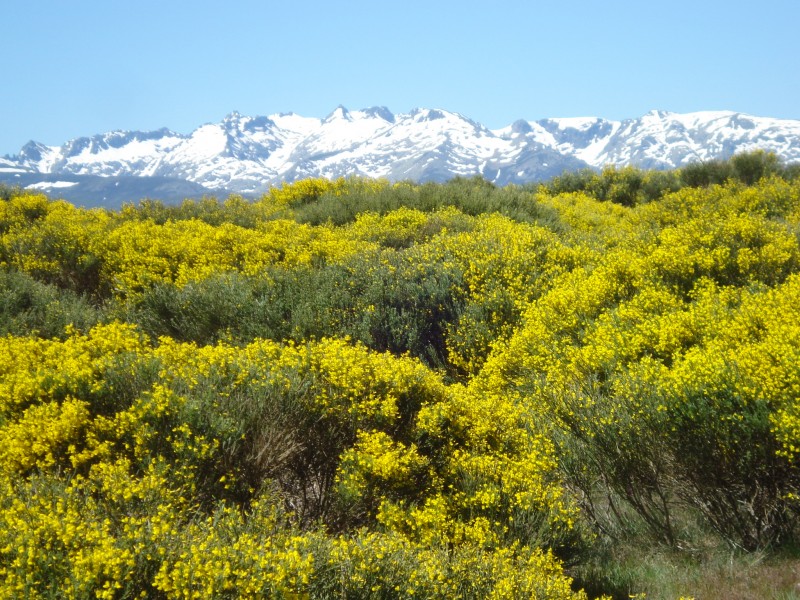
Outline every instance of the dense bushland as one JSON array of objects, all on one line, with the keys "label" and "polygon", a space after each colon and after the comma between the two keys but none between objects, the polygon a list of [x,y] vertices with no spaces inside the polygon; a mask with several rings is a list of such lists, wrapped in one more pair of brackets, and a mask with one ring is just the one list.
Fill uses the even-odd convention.
[{"label": "dense bushland", "polygon": [[[659,549],[696,564],[720,552],[783,556],[800,542],[800,184],[796,170],[758,152],[668,173],[627,169],[568,174],[540,186],[498,188],[478,178],[423,185],[354,179],[302,181],[275,189],[257,201],[204,199],[170,207],[151,200],[116,211],[86,210],[19,190],[4,190],[0,202],[0,457],[0,597],[578,598],[597,595],[658,594],[656,579],[642,576],[629,564],[635,549]],[[672,594],[692,596],[690,582]]]}]

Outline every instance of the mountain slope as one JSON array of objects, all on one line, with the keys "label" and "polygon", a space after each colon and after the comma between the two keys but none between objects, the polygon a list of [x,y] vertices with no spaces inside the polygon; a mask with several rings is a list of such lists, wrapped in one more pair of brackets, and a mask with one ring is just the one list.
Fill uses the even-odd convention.
[{"label": "mountain slope", "polygon": [[157,176],[106,176],[20,172],[14,173],[4,172],[0,162],[0,184],[40,191],[52,197],[66,200],[77,206],[89,208],[98,207],[118,209],[125,203],[135,203],[146,198],[158,200],[171,204],[177,204],[187,198],[198,198],[215,195],[216,191],[205,188],[199,184],[178,178]]}]

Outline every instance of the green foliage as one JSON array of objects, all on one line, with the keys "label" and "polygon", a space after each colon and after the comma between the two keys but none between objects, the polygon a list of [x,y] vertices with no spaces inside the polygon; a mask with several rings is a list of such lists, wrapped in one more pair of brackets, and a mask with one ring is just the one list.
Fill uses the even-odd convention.
[{"label": "green foliage", "polygon": [[[214,343],[236,327],[247,327],[247,323],[243,321],[243,311],[247,311],[247,304],[254,302],[248,280],[235,274],[224,274],[195,282],[190,282],[182,287],[163,283],[156,284],[148,288],[129,306],[124,314],[127,320],[138,325],[153,337],[167,336],[180,341],[191,341],[201,344]],[[276,337],[270,334],[261,337]],[[267,329],[264,334],[273,333]]]},{"label": "green foliage", "polygon": [[180,288],[170,284],[158,284],[145,291],[128,310],[128,318],[153,336],[168,336],[178,340],[206,344],[222,339],[246,341],[257,337],[295,341],[334,336],[356,340],[375,350],[417,356],[433,367],[444,367],[448,364],[444,330],[459,317],[461,306],[457,291],[463,284],[459,270],[445,268],[440,264],[421,266],[415,256],[388,250],[357,258],[351,262],[314,269],[272,270],[266,281],[229,274],[189,283]]},{"label": "green foliage", "polygon": [[732,179],[747,185],[752,185],[765,178],[775,175],[781,175],[789,179],[793,178],[792,174],[797,170],[795,166],[783,166],[777,156],[773,153],[768,153],[761,150],[737,154],[727,161],[712,161],[693,163],[681,169],[679,173],[681,182],[686,186],[695,187],[707,187],[711,185],[720,185]]},{"label": "green foliage", "polygon": [[15,197],[22,195],[22,189],[18,186],[10,186],[4,183],[0,183],[0,201],[8,201]]},{"label": "green foliage", "polygon": [[752,185],[765,178],[779,173],[781,168],[780,159],[773,153],[767,153],[761,150],[734,155],[730,161],[735,175],[740,181],[746,185]]},{"label": "green foliage", "polygon": [[473,216],[490,213],[498,213],[521,222],[538,222],[553,229],[558,227],[558,215],[537,202],[535,197],[524,188],[513,186],[499,188],[479,177],[469,178],[455,178],[444,184],[431,183],[416,185],[409,183],[400,183],[375,189],[358,188],[342,193],[325,193],[295,209],[294,216],[298,221],[317,225],[329,222],[335,225],[341,225],[355,221],[358,215],[369,213],[384,215],[401,208],[408,208],[430,213],[452,207],[465,214]]},{"label": "green foliage", "polygon": [[230,223],[239,227],[251,229],[266,217],[263,207],[247,201],[240,196],[231,195],[223,203],[213,197],[205,197],[199,200],[186,199],[178,206],[167,205],[160,201],[148,199],[142,200],[135,205],[125,205],[120,212],[119,218],[132,220],[149,221],[161,225],[169,221],[190,220],[195,219],[214,226]]},{"label": "green foliage", "polygon": [[92,305],[86,298],[79,296],[68,290],[60,290],[54,286],[41,283],[25,273],[0,271],[0,335],[23,335],[34,334],[47,338],[64,336],[67,326],[71,325],[82,331],[87,331],[94,325],[104,320],[103,311]]},{"label": "green foliage", "polygon": [[669,193],[680,189],[680,182],[676,172],[643,171],[634,167],[627,167],[620,169],[608,166],[599,173],[589,169],[565,173],[541,187],[548,193],[553,195],[565,193],[583,192],[601,201],[608,201],[627,206],[631,206],[656,200]]},{"label": "green foliage", "polygon": [[728,160],[705,161],[692,163],[676,171],[645,171],[631,166],[622,168],[606,167],[599,173],[591,169],[567,172],[542,185],[542,189],[552,195],[583,192],[601,201],[610,201],[626,206],[632,206],[657,200],[684,187],[708,187],[712,185],[721,185],[732,180],[748,185],[753,185],[762,179],[777,175],[790,181],[797,169],[796,165],[783,166],[775,154],[757,150],[734,155]]}]

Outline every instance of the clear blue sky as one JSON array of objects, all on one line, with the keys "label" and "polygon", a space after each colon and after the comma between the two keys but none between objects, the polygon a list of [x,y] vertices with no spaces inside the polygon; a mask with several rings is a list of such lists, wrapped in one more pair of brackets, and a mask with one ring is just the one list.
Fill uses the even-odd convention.
[{"label": "clear blue sky", "polygon": [[5,89],[0,96],[0,154],[14,154],[30,139],[56,145],[75,137],[119,129],[172,129],[186,134],[203,123],[219,121],[233,109],[252,116],[292,111],[307,116],[323,117],[340,104],[352,109],[383,104],[397,114],[419,106],[457,111],[494,129],[520,119],[574,116],[637,117],[654,108],[680,112],[728,109],[763,116],[800,119],[800,3],[796,0],[725,1],[531,0],[486,2],[437,0],[307,2],[230,0],[223,2],[164,0],[111,1],[107,0],[4,0],[1,12],[3,54],[0,61]]}]

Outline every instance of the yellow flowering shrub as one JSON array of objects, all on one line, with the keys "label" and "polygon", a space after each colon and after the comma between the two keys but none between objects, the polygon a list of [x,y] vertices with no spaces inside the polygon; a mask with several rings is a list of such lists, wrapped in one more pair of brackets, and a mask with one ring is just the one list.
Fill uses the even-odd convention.
[{"label": "yellow flowering shrub", "polygon": [[[790,540],[796,531],[800,485],[800,275],[800,183],[778,178],[676,190],[665,177],[663,193],[643,204],[629,193],[637,172],[600,175],[615,202],[602,202],[586,193],[551,193],[463,180],[439,187],[364,180],[309,180],[276,188],[258,202],[205,200],[172,208],[150,202],[115,213],[83,210],[33,194],[12,194],[0,206],[0,319],[26,313],[30,293],[42,304],[62,287],[91,304],[100,326],[72,325],[58,337],[0,336],[0,597],[20,597],[579,598],[560,560],[579,560],[593,533],[625,539],[644,530],[672,546],[691,545],[689,514],[734,546],[751,550]],[[503,200],[503,215],[485,211]],[[7,290],[27,278],[28,290]]]},{"label": "yellow flowering shrub", "polygon": [[290,183],[285,183],[278,187],[274,187],[261,199],[262,203],[278,206],[293,206],[309,202],[317,199],[324,194],[331,194],[335,196],[342,196],[355,191],[378,191],[390,185],[388,181],[379,179],[343,178],[332,180],[321,178],[309,178]]},{"label": "yellow flowering shrub", "polygon": [[[504,348],[491,357],[475,384],[486,390],[509,386],[555,434],[563,453],[560,461],[574,485],[583,489],[587,513],[597,515],[591,499],[593,481],[599,478],[632,505],[659,537],[676,544],[671,504],[684,502],[697,508],[723,537],[746,548],[759,547],[785,534],[784,510],[799,481],[785,458],[792,455],[794,399],[795,368],[785,368],[796,354],[797,338],[785,321],[795,310],[771,309],[762,286],[788,281],[775,289],[794,295],[797,239],[775,224],[759,218],[708,216],[662,231],[660,244],[613,250],[592,270],[577,269],[555,282],[553,289],[529,306],[524,325]],[[599,473],[585,470],[588,456]],[[679,484],[679,500],[671,497]]]},{"label": "yellow flowering shrub", "polygon": [[795,271],[800,263],[800,250],[796,236],[780,225],[752,215],[725,215],[719,219],[703,218],[665,229],[659,236],[658,246],[648,260],[651,265],[667,283],[673,284],[684,290],[690,290],[699,277],[709,277],[723,285],[742,285],[756,281],[768,284],[778,283],[789,273]]},{"label": "yellow flowering shrub", "polygon": [[45,217],[53,206],[46,195],[19,191],[11,197],[0,202],[0,233],[5,234],[10,230],[19,228]]},{"label": "yellow flowering shrub", "polygon": [[[477,598],[512,599],[532,598],[551,599],[586,599],[586,594],[571,590],[569,578],[564,576],[559,562],[551,553],[515,545],[490,551],[471,544],[462,544],[450,549],[442,545],[420,546],[395,533],[364,532],[353,538],[338,538],[324,550],[328,558],[327,563],[335,575],[335,585],[318,591],[345,597],[384,598]],[[312,598],[316,589],[312,587]]]},{"label": "yellow flowering shrub", "polygon": [[26,407],[34,400],[41,401],[48,399],[59,401],[70,395],[77,400],[96,400],[99,404],[116,392],[112,387],[113,382],[105,378],[118,363],[126,369],[134,369],[134,364],[126,362],[129,357],[138,353],[145,347],[143,337],[132,326],[118,323],[96,327],[86,335],[75,334],[62,341],[7,336],[0,339],[0,417]]},{"label": "yellow flowering shrub", "polygon": [[203,521],[189,524],[178,535],[173,552],[168,554],[153,580],[153,588],[171,598],[252,598],[279,597],[306,592],[316,564],[312,550],[316,535],[304,535],[290,528],[272,499],[264,498],[253,502],[245,515],[239,508],[222,505]]},{"label": "yellow flowering shrub", "polygon": [[227,223],[216,227],[197,220],[169,222],[159,225],[149,221],[131,221],[120,224],[108,234],[104,276],[112,283],[117,293],[128,294],[135,293],[154,283],[173,283],[178,286],[226,271],[234,271],[253,276],[261,274],[267,267],[278,264],[290,266],[309,265],[318,261],[339,260],[364,248],[358,243],[335,236],[329,228],[308,226],[285,220],[268,221],[255,229],[247,229]]},{"label": "yellow flowering shrub", "polygon": [[[16,489],[8,480],[4,480],[0,517],[0,566],[1,596],[5,598],[22,597],[48,597],[56,588],[61,598],[115,598],[127,586],[136,561],[132,548],[120,543],[114,534],[115,524],[102,511],[91,498],[83,495],[80,489],[73,485],[45,494],[31,487]],[[49,482],[39,482],[40,486],[47,486]]]},{"label": "yellow flowering shrub", "polygon": [[40,196],[23,195],[0,203],[4,214],[0,214],[0,267],[13,268],[29,273],[38,279],[64,287],[69,287],[88,294],[101,294],[105,292],[100,274],[104,255],[104,233],[109,222],[109,216],[105,211],[79,209],[63,201],[51,202]]},{"label": "yellow flowering shrub", "polygon": [[24,411],[19,420],[12,422],[0,429],[0,436],[5,442],[0,449],[0,468],[10,472],[25,473],[35,467],[46,468],[55,466],[60,458],[64,456],[69,446],[73,446],[78,443],[89,421],[88,403],[68,398],[60,403],[52,401],[47,403],[33,405]]},{"label": "yellow flowering shrub", "polygon": [[432,212],[424,212],[420,210],[401,207],[384,215],[371,212],[359,213],[352,224],[344,228],[344,233],[357,240],[375,242],[382,246],[394,248],[403,248],[426,242],[436,235],[444,235],[461,230],[473,228],[474,219],[462,213],[452,206]]},{"label": "yellow flowering shrub", "polygon": [[[574,516],[557,483],[551,447],[544,438],[527,438],[524,414],[499,398],[467,397],[461,387],[449,387],[415,360],[370,352],[345,340],[321,340],[313,344],[283,345],[262,339],[246,346],[181,344],[165,338],[152,347],[131,327],[113,323],[58,341],[6,337],[3,342],[19,354],[28,345],[28,359],[4,363],[2,382],[7,392],[3,438],[4,520],[26,519],[26,527],[8,526],[4,545],[6,589],[36,590],[36,585],[67,586],[74,598],[95,593],[110,597],[159,590],[170,597],[247,596],[304,593],[330,585],[328,557],[319,562],[314,553],[332,553],[334,538],[294,530],[292,523],[310,525],[317,519],[327,520],[330,527],[382,526],[402,543],[409,561],[426,556],[428,545],[457,545],[488,556],[493,548],[516,544],[504,560],[515,561],[532,547],[563,539]],[[278,517],[276,500],[260,505],[256,495],[273,488],[292,513]],[[53,495],[40,497],[35,511],[14,499],[49,485]],[[125,364],[141,379],[120,390],[115,370]],[[547,588],[550,577],[566,581],[555,561],[548,576],[537,576],[536,584]],[[370,557],[382,573],[389,563],[379,549],[370,545]],[[427,582],[430,597],[446,597],[447,586]],[[443,557],[456,578],[468,576],[449,563],[456,559]],[[497,572],[480,589],[494,589]],[[86,518],[87,538],[75,534],[82,526]],[[43,558],[55,548],[56,563]],[[117,394],[120,401],[111,404],[107,394]]]},{"label": "yellow flowering shrub", "polygon": [[447,332],[448,361],[466,375],[474,375],[479,371],[493,346],[505,343],[518,323],[528,304],[550,286],[554,278],[572,268],[578,261],[580,254],[561,243],[553,233],[539,226],[517,223],[506,217],[495,214],[477,217],[471,230],[435,237],[421,260],[435,260],[454,264],[462,274],[465,307],[457,321],[449,326]]},{"label": "yellow flowering shrub", "polygon": [[551,196],[546,194],[539,194],[536,199],[543,204],[556,210],[562,222],[571,228],[563,235],[571,241],[603,245],[615,245],[635,234],[630,219],[633,210],[615,203],[601,201],[583,193],[576,192]]}]

